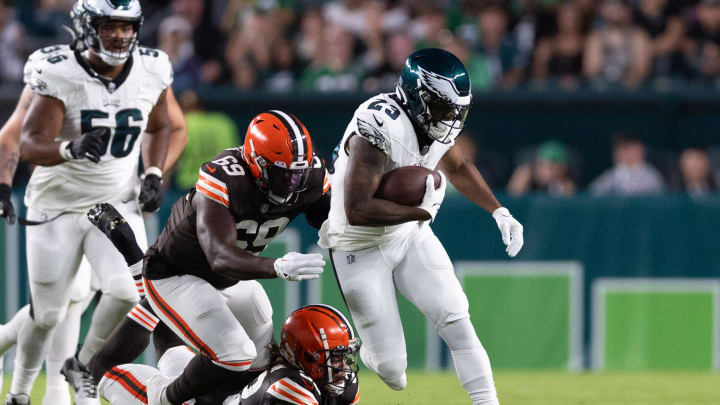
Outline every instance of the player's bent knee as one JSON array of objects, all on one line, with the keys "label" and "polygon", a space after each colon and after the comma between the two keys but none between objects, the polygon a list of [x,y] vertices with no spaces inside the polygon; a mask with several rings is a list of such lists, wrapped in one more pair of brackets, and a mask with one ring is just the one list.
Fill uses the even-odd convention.
[{"label": "player's bent knee", "polygon": [[259,283],[256,282],[258,287],[253,289],[252,300],[252,311],[256,325],[260,326],[267,325],[268,323],[272,324],[272,315],[273,313],[272,306],[266,293]]},{"label": "player's bent knee", "polygon": [[66,307],[61,310],[52,310],[45,312],[42,314],[33,314],[33,320],[37,327],[47,330],[56,328],[60,324],[64,318],[66,314]]},{"label": "player's bent knee", "polygon": [[140,301],[139,295],[132,279],[125,277],[117,277],[110,279],[108,291],[103,291],[104,294],[107,294],[118,300],[127,302],[132,304],[131,307]]},{"label": "player's bent knee", "polygon": [[379,362],[377,366],[379,376],[392,390],[401,390],[405,388],[407,384],[406,372],[407,364],[407,360],[404,358],[398,359]]}]

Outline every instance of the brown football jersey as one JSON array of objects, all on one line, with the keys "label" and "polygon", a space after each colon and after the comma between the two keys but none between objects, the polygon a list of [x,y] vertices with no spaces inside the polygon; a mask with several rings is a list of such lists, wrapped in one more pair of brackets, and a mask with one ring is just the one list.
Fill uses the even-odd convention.
[{"label": "brown football jersey", "polygon": [[151,280],[166,278],[171,276],[189,274],[202,278],[217,288],[226,288],[238,282],[234,279],[213,273],[198,240],[196,224],[197,215],[192,205],[193,198],[207,198],[227,208],[235,220],[237,232],[237,246],[255,254],[261,252],[298,214],[305,213],[307,222],[312,226],[319,227],[329,211],[330,180],[323,161],[315,155],[304,190],[300,192],[296,202],[286,206],[271,204],[260,190],[248,167],[242,158],[242,147],[224,150],[212,160],[202,165],[199,172],[199,178],[195,188],[173,205],[171,214],[157,242],[149,248],[145,255],[144,268],[144,277]]}]

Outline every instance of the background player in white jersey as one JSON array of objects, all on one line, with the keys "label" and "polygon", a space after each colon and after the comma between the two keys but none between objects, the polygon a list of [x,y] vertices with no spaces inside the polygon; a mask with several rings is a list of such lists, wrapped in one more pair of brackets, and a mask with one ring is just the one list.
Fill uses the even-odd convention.
[{"label": "background player in white jersey", "polygon": [[332,179],[333,196],[330,213],[320,232],[320,246],[328,248],[344,298],[363,342],[360,352],[363,362],[393,389],[402,390],[407,384],[405,370],[407,365],[404,335],[396,299],[396,289],[422,311],[450,348],[458,377],[474,404],[498,404],[488,356],[477,337],[469,318],[467,299],[454,273],[451,261],[427,222],[434,220],[444,196],[445,178],[441,173],[441,186],[435,190],[432,176],[428,176],[425,197],[419,207],[409,207],[373,197],[384,173],[399,167],[417,165],[432,169],[441,168],[455,187],[472,201],[492,214],[497,222],[509,255],[513,258],[523,245],[522,226],[498,202],[473,163],[465,159],[454,143],[463,126],[471,103],[470,80],[464,66],[454,55],[440,49],[424,49],[409,55],[394,94],[380,94],[363,103],[356,111],[341,141]]},{"label": "background player in white jersey", "polygon": [[[140,152],[138,139],[144,131],[152,135],[148,149],[147,164],[139,201],[147,211],[156,209],[161,199],[160,189],[163,166],[169,138],[169,123],[165,91],[172,81],[172,71],[166,55],[158,51],[136,48],[138,31],[142,21],[140,6],[136,0],[79,0],[72,12],[76,39],[74,51],[67,51],[34,66],[29,82],[34,94],[22,130],[21,157],[39,166],[31,177],[25,199],[30,220],[54,220],[27,230],[27,247],[32,302],[31,311],[32,322],[26,322],[20,331],[15,370],[7,404],[27,403],[30,390],[47,350],[50,333],[64,317],[69,299],[70,286],[83,253],[91,264],[103,292],[84,346],[78,356],[80,362],[86,362],[138,298],[133,280],[125,270],[124,261],[104,237],[85,220],[83,212],[100,200],[116,201],[119,210],[129,213],[139,210],[136,195],[138,157]],[[133,224],[145,245],[142,220]],[[76,362],[75,367],[82,374],[82,366]],[[87,46],[87,50],[81,52],[79,45]]]},{"label": "background player in white jersey", "polygon": [[[91,286],[90,269],[89,262],[84,258],[73,283],[70,304],[65,318],[54,332],[49,354],[46,359],[46,386],[43,405],[69,405],[71,401],[66,380],[59,372],[65,360],[74,354],[78,343],[80,322],[81,315],[97,290],[98,286]],[[22,123],[34,94],[26,83],[13,113],[0,130],[0,218],[6,218],[9,224],[14,224],[16,217],[10,198],[10,190],[15,170],[19,160],[19,143]],[[169,170],[179,157],[187,142],[187,128],[182,111],[170,86],[167,93],[168,112],[172,128],[170,143],[163,171]],[[2,354],[16,344],[18,332],[23,323],[30,320],[29,304],[18,311],[8,323],[0,326],[0,376],[2,375]],[[24,69],[26,82],[30,76],[35,63],[51,58],[69,50],[68,45],[56,45],[37,50],[29,57]],[[87,392],[76,393],[76,398],[80,397]],[[2,379],[0,378],[0,390],[2,387]],[[139,212],[130,215],[140,216]]]}]

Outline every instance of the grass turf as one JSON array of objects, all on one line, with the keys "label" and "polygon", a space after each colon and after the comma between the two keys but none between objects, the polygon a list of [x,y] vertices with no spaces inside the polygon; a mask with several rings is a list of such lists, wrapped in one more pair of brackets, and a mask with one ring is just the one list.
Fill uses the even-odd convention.
[{"label": "grass turf", "polygon": [[[720,404],[720,374],[714,373],[598,373],[526,372],[501,372],[496,372],[496,382],[502,405],[703,405]],[[471,404],[454,373],[434,373],[410,372],[408,376],[408,389],[398,392],[390,390],[375,375],[364,371],[361,375],[361,403],[375,405],[438,405]],[[32,404],[41,405],[45,382],[44,375],[40,375],[32,393]],[[10,376],[6,374],[2,394],[2,400],[9,387]]]}]

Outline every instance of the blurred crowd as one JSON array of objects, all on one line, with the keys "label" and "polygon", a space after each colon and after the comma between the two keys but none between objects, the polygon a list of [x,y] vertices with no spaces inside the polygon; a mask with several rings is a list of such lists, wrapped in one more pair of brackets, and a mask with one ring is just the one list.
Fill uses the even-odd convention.
[{"label": "blurred crowd", "polygon": [[[467,65],[475,91],[522,86],[571,90],[583,87],[601,88],[650,86],[659,89],[681,86],[720,86],[720,0],[308,0],[142,0],[146,16],[140,39],[144,45],[160,48],[169,54],[175,70],[177,90],[204,85],[230,84],[238,89],[279,92],[302,91],[379,91],[392,89],[405,58],[415,49],[433,46],[451,50]],[[67,13],[74,0],[43,0],[5,1],[0,13],[0,81],[20,81],[23,61],[32,50],[48,44],[68,42],[68,35],[60,26],[69,23]]]},{"label": "blurred crowd", "polygon": [[[679,153],[649,149],[644,142],[632,132],[623,132],[614,133],[611,138],[612,158],[612,166],[604,171],[586,186],[590,194],[598,196],[606,195],[621,196],[655,195],[667,192],[685,193],[692,197],[699,197],[720,193],[720,148],[711,148],[687,147]],[[519,196],[531,193],[543,193],[558,197],[570,196],[577,192],[583,157],[557,140],[549,140],[520,152],[519,163],[513,171],[507,185],[507,192],[512,195]],[[469,146],[465,148],[467,154],[477,149],[472,147],[473,137],[467,137],[463,142]],[[477,156],[467,155],[471,160],[481,160]]]},{"label": "blurred crowd", "polygon": [[[175,172],[175,186],[183,190],[193,185],[197,166],[222,148],[236,145],[240,138],[232,118],[222,113],[205,111],[192,89],[203,86],[226,85],[241,91],[290,92],[374,92],[392,90],[407,55],[422,47],[440,47],[455,53],[469,69],[474,91],[520,87],[572,90],[581,88],[648,87],[663,89],[679,86],[720,87],[720,0],[211,0],[141,0],[145,14],[140,43],[167,51],[175,71],[174,86],[187,115],[190,143]],[[612,167],[592,181],[582,176],[583,156],[555,139],[519,150],[511,163],[476,147],[472,133],[459,139],[469,157],[475,160],[490,184],[515,196],[537,191],[556,196],[570,196],[585,185],[592,194],[632,195],[679,191],[695,196],[720,192],[720,149],[691,148],[659,154],[629,131],[612,136]],[[0,1],[0,84],[21,82],[23,61],[34,50],[51,44],[69,43],[70,35],[61,27],[69,24],[68,12],[75,0]]]}]

